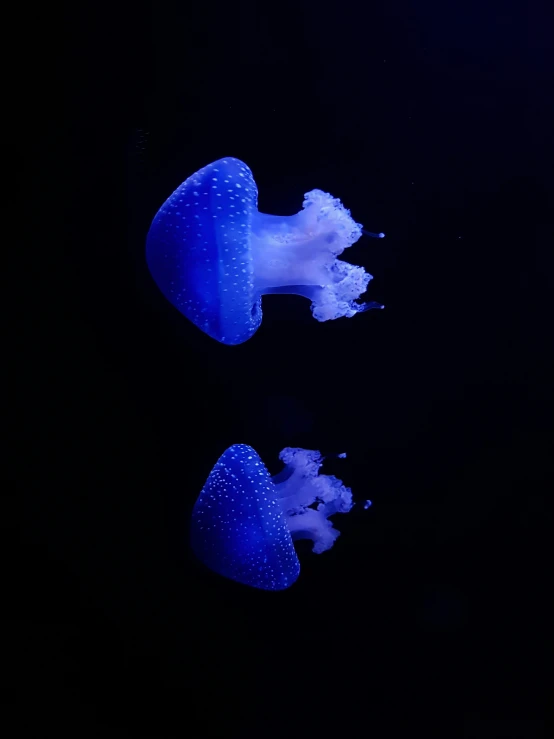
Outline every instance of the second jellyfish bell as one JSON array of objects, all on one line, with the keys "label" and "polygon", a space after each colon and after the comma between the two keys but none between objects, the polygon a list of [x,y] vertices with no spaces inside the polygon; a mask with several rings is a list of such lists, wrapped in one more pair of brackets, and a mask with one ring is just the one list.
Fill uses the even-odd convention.
[{"label": "second jellyfish bell", "polygon": [[291,586],[300,574],[300,563],[293,544],[295,539],[309,539],[313,541],[313,552],[319,554],[331,548],[340,533],[328,518],[338,513],[348,513],[353,507],[352,491],[334,476],[318,474],[323,462],[320,452],[295,448],[286,448],[278,456],[286,467],[277,475],[272,477],[256,451],[246,444],[234,444],[223,453],[212,470],[193,508],[191,523],[191,546],[197,558],[209,568],[222,576],[252,587],[267,590],[282,590]]}]

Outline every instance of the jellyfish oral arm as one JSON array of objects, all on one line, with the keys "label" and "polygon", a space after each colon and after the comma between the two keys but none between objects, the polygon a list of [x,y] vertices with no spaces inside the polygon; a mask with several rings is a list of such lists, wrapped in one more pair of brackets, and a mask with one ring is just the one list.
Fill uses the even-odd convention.
[{"label": "jellyfish oral arm", "polygon": [[309,539],[314,542],[313,553],[321,553],[331,548],[340,533],[328,519],[337,513],[347,513],[353,508],[352,491],[343,485],[342,481],[331,475],[319,475],[323,460],[319,452],[295,448],[286,448],[280,453],[280,458],[285,464],[284,470],[272,479],[277,499],[283,511],[292,539]]},{"label": "jellyfish oral arm", "polygon": [[362,234],[361,226],[355,222],[339,200],[318,189],[306,194],[302,211],[292,216],[275,216],[256,212],[252,219],[250,244],[252,260],[254,292],[258,295],[280,293],[292,293],[302,295],[312,301],[312,313],[317,320],[322,321],[351,316],[374,307],[382,307],[377,303],[360,304],[356,302],[372,278],[362,267],[354,266],[336,258],[347,248],[356,242]]},{"label": "jellyfish oral arm", "polygon": [[340,532],[334,528],[332,522],[320,516],[318,511],[308,507],[303,513],[287,517],[287,522],[293,541],[300,539],[308,539],[313,541],[312,551],[317,554],[323,553],[332,547]]}]

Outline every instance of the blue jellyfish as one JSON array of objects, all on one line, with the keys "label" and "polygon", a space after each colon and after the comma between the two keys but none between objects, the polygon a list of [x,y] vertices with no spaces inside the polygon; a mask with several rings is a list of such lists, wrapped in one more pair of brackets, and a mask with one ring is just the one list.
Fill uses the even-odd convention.
[{"label": "blue jellyfish", "polygon": [[299,576],[300,564],[292,542],[297,539],[312,539],[314,553],[321,553],[331,548],[339,533],[328,519],[336,513],[347,513],[353,507],[352,492],[337,477],[318,474],[323,461],[320,452],[294,448],[285,448],[278,457],[286,465],[278,475],[271,477],[260,457],[251,446],[236,443],[224,452],[212,470],[193,508],[191,527],[191,546],[196,556],[208,567],[222,576],[256,588],[268,590],[281,590],[290,587]]},{"label": "blue jellyfish", "polygon": [[262,320],[261,295],[272,293],[295,293],[311,299],[313,316],[320,321],[352,316],[367,309],[384,307],[376,302],[356,303],[372,278],[363,268],[340,261],[337,257],[360,238],[362,230],[339,200],[320,190],[313,190],[305,195],[303,210],[292,216],[264,215],[257,210],[257,187],[250,168],[237,158],[227,157],[206,166],[185,180],[162,206],[154,218],[147,237],[146,257],[150,272],[162,293],[178,310],[204,332],[221,343],[235,345],[247,341],[257,330]]}]

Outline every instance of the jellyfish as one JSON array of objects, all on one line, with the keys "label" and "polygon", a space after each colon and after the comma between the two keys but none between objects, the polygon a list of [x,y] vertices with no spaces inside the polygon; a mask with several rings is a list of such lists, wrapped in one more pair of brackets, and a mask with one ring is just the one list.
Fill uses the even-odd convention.
[{"label": "jellyfish", "polygon": [[313,543],[312,551],[319,554],[331,548],[340,533],[328,518],[337,513],[348,513],[353,506],[352,493],[337,477],[318,474],[323,462],[320,452],[296,448],[284,448],[278,456],[285,466],[280,473],[272,477],[256,451],[246,444],[235,444],[225,451],[214,466],[193,508],[191,524],[191,547],[197,558],[213,571],[227,578],[255,588],[274,591],[289,588],[299,576],[300,564],[292,541],[299,539],[310,539]]},{"label": "jellyfish", "polygon": [[361,237],[362,229],[339,200],[318,189],[306,193],[301,212],[290,216],[267,215],[257,211],[257,187],[250,168],[239,159],[227,157],[208,165],[186,179],[165,202],[154,217],[147,237],[146,256],[150,273],[160,290],[169,302],[206,334],[224,344],[237,345],[249,340],[260,326],[262,318],[261,296],[265,294],[288,293],[301,295],[311,300],[312,315],[320,322],[350,316],[374,308],[383,308],[378,302],[357,303],[372,277],[362,268],[337,259],[339,255]]}]

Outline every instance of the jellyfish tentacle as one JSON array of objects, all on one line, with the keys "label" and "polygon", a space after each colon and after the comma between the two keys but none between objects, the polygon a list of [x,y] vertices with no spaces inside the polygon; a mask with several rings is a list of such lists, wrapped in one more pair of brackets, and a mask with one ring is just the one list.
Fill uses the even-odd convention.
[{"label": "jellyfish tentacle", "polygon": [[377,233],[368,231],[364,229],[362,229],[362,233],[368,237],[381,239],[385,237],[385,234],[382,232]]}]

